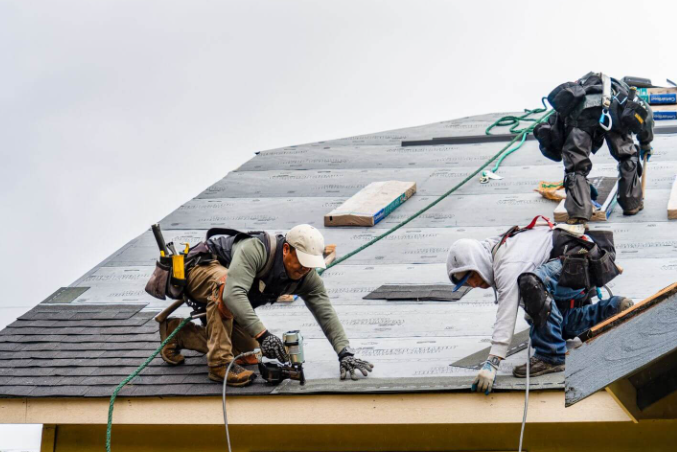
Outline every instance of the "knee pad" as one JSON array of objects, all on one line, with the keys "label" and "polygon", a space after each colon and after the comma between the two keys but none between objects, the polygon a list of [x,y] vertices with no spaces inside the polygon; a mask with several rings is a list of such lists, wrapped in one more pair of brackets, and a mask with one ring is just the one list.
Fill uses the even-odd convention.
[{"label": "knee pad", "polygon": [[631,174],[637,171],[641,177],[641,168],[639,165],[639,161],[638,157],[634,156],[629,158],[625,159],[619,161],[618,165],[618,169],[621,174]]},{"label": "knee pad", "polygon": [[530,318],[534,326],[538,329],[545,325],[550,314],[551,310],[552,300],[540,278],[532,273],[523,273],[518,278],[519,293],[524,304],[524,308],[527,314]]}]

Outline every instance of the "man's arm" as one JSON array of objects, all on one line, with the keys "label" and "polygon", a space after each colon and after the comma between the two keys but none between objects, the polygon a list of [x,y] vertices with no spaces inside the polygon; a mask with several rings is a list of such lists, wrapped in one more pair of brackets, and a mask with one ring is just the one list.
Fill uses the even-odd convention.
[{"label": "man's arm", "polygon": [[252,337],[257,337],[266,329],[255,312],[248,298],[248,293],[257,274],[264,266],[267,258],[267,253],[262,242],[255,238],[242,240],[236,245],[228,272],[225,287],[223,293],[223,301],[228,309],[232,312],[239,325]]},{"label": "man's arm", "polygon": [[335,350],[338,355],[345,347],[349,346],[349,341],[334,309],[328,297],[324,284],[322,280],[315,270],[312,270],[305,278],[302,285],[298,289],[298,295],[302,297],[306,305],[309,309],[322,329],[325,335]]},{"label": "man's arm", "polygon": [[495,283],[497,288],[498,308],[492,338],[492,344],[488,358],[483,364],[471,387],[471,391],[484,392],[487,396],[492,390],[501,361],[505,359],[513,337],[519,303],[519,288],[517,284],[517,276],[524,271],[525,263],[502,264],[500,271],[495,271]]},{"label": "man's arm", "polygon": [[500,270],[495,272],[495,281],[497,289],[498,304],[496,318],[491,343],[490,355],[505,359],[513,337],[519,303],[519,288],[517,282],[518,276],[523,273],[533,271],[535,265],[522,262],[508,263],[501,266]]}]

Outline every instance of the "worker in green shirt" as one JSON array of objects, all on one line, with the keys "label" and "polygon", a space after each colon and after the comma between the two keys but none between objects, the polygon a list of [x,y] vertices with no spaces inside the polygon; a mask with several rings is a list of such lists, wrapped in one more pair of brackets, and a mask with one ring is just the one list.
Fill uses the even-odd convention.
[{"label": "worker in green shirt", "polygon": [[[311,225],[298,225],[283,235],[274,236],[265,232],[244,233],[237,231],[214,236],[192,248],[190,254],[197,257],[187,273],[186,296],[195,302],[206,304],[206,329],[190,322],[174,339],[163,348],[161,355],[169,364],[180,364],[184,358],[179,354],[182,348],[206,352],[209,369],[209,378],[215,381],[227,380],[228,386],[244,386],[255,380],[255,373],[244,368],[239,364],[254,364],[250,361],[238,362],[232,365],[229,374],[225,375],[227,366],[239,354],[259,348],[265,357],[283,362],[289,361],[282,340],[269,332],[255,312],[255,308],[276,301],[282,295],[295,294],[301,297],[316,319],[338,355],[341,379],[349,377],[356,379],[358,370],[366,377],[374,365],[355,357],[343,328],[331,304],[322,280],[315,268],[326,268],[323,256],[325,246],[322,234]],[[174,317],[162,331],[163,340],[174,330],[181,320]]]}]

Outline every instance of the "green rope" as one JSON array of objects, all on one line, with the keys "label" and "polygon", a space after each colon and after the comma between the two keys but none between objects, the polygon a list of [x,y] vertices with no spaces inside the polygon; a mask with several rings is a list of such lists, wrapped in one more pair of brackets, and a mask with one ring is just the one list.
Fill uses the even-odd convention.
[{"label": "green rope", "polygon": [[532,126],[521,129],[517,129],[521,122],[521,121],[532,122],[540,122],[540,119],[534,118],[528,118],[533,114],[539,114],[547,111],[547,107],[545,103],[546,96],[541,99],[543,108],[538,108],[531,110],[525,108],[525,114],[518,116],[509,115],[502,117],[486,128],[485,133],[487,135],[491,135],[490,131],[495,127],[504,127],[511,126],[510,133],[515,134],[520,134],[529,129],[534,130]]},{"label": "green rope", "polygon": [[172,333],[163,341],[158,349],[152,354],[131,374],[122,381],[116,388],[111,395],[108,414],[108,421],[106,435],[106,451],[111,452],[112,421],[114,405],[118,392],[141,372],[160,352],[165,345],[174,338],[175,335],[188,323],[192,320],[190,317],[184,319]]},{"label": "green rope", "polygon": [[[529,119],[535,123],[517,132],[517,136],[508,144],[476,170],[459,183],[446,192],[437,199],[392,228],[381,234],[360,247],[337,259],[324,269],[318,272],[320,275],[329,269],[343,262],[386,237],[401,228],[432,208],[464,185],[478,174],[485,168],[502,155],[505,150],[521,139],[521,143],[525,142],[527,134],[532,132],[534,127],[538,124],[543,122],[552,114],[554,110],[552,110],[538,119]],[[112,421],[114,402],[120,390],[134,378],[159,354],[162,349],[178,332],[182,328],[192,319],[190,317],[183,320],[175,330],[163,341],[158,349],[131,374],[122,381],[112,393],[109,406],[107,431],[106,434],[106,451],[111,452]],[[538,112],[543,112],[538,110],[526,110],[533,113]],[[487,135],[489,130],[497,124],[495,123],[487,129]],[[519,146],[515,149],[510,151],[510,154],[519,148]]]},{"label": "green rope", "polygon": [[551,110],[539,119],[535,120],[534,124],[522,130],[515,138],[481,166],[463,180],[442,195],[437,199],[429,204],[400,223],[361,246],[345,255],[337,259],[329,265],[325,269],[318,272],[320,274],[355,255],[406,225],[436,205],[471,180],[485,168],[502,155],[502,153],[520,139],[525,140],[528,133],[530,133],[536,125],[546,120],[555,110]]},{"label": "green rope", "polygon": [[[531,110],[525,108],[525,113],[521,116],[514,116],[510,115],[502,117],[486,128],[485,133],[487,135],[491,135],[490,131],[496,126],[504,127],[511,126],[510,133],[521,135],[523,139],[514,148],[507,151],[501,155],[494,166],[490,171],[496,173],[504,159],[521,148],[525,142],[528,135],[538,123],[542,122],[543,119],[551,114],[551,113],[544,117],[538,118],[529,118],[530,115],[543,113],[547,111],[547,107],[545,103],[546,96],[541,99],[544,108],[538,108]],[[521,122],[522,121],[533,122],[534,124],[521,129],[517,129]],[[482,175],[487,176],[484,172]],[[528,133],[522,133],[526,131]]]}]

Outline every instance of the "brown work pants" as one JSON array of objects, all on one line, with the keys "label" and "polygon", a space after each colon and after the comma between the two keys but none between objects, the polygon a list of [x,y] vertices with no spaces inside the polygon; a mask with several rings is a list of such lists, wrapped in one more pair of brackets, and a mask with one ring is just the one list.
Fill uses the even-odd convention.
[{"label": "brown work pants", "polygon": [[258,347],[257,341],[248,334],[234,319],[232,314],[221,300],[227,277],[228,270],[215,260],[207,265],[199,265],[190,269],[187,276],[188,283],[186,289],[187,293],[192,300],[207,305],[207,326],[206,330],[208,351],[207,355],[208,367],[216,367],[226,365],[232,361],[235,356],[241,353],[250,351]]}]

